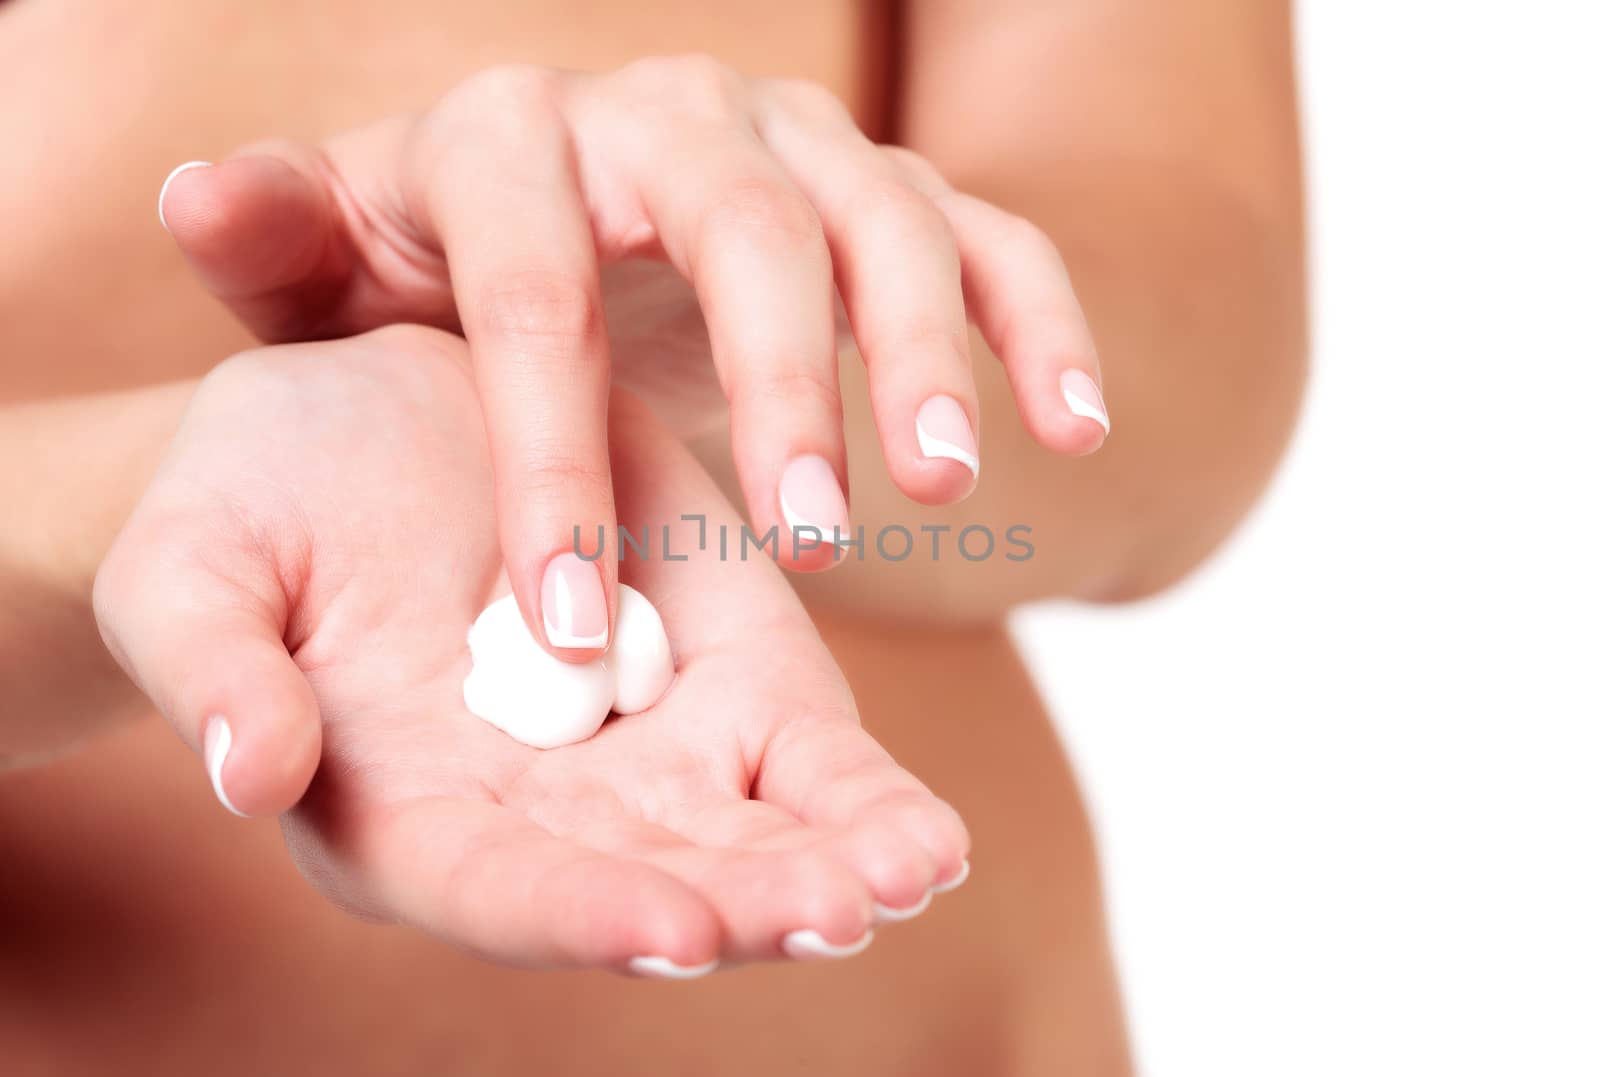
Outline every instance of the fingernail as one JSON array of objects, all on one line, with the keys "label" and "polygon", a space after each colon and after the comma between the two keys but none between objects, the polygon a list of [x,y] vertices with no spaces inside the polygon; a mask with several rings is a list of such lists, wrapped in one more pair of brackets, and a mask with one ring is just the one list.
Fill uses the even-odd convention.
[{"label": "fingernail", "polygon": [[542,581],[541,596],[542,614],[547,638],[552,646],[564,648],[605,648],[609,638],[608,607],[598,565],[569,552],[557,555],[547,564]]},{"label": "fingernail", "polygon": [[815,929],[802,929],[785,934],[781,945],[785,954],[793,959],[824,958],[836,959],[854,956],[864,951],[873,939],[874,933],[870,928],[857,940],[851,943],[840,945],[828,942]]},{"label": "fingernail", "polygon": [[934,885],[931,889],[932,894],[943,894],[958,888],[966,881],[970,873],[970,862],[964,859],[958,873],[948,881]]},{"label": "fingernail", "polygon": [[1109,420],[1099,388],[1090,376],[1078,369],[1070,369],[1063,372],[1060,378],[1060,387],[1069,409],[1076,415],[1092,419],[1100,425],[1109,434]]},{"label": "fingernail", "polygon": [[937,395],[926,400],[919,409],[915,422],[919,449],[924,457],[955,460],[968,468],[976,479],[979,472],[978,448],[971,425],[961,404],[949,395]]},{"label": "fingernail", "polygon": [[171,233],[164,216],[164,200],[170,185],[179,174],[192,169],[210,167],[212,163],[208,161],[189,161],[178,166],[170,172],[162,184],[158,198],[158,218],[163,228]]},{"label": "fingernail", "polygon": [[699,978],[709,974],[718,968],[719,962],[715,959],[703,964],[689,966],[679,965],[667,957],[646,955],[632,958],[628,964],[629,970],[638,975],[651,978],[677,980],[686,980]]},{"label": "fingernail", "polygon": [[780,508],[791,534],[798,527],[814,528],[821,533],[821,540],[831,544],[849,534],[848,510],[845,499],[831,465],[819,455],[802,455],[791,460],[784,471],[779,486]]},{"label": "fingernail", "polygon": [[919,915],[929,907],[933,896],[933,890],[929,889],[914,905],[903,908],[895,908],[874,902],[874,917],[878,923],[901,922],[911,919]]},{"label": "fingernail", "polygon": [[207,720],[203,733],[203,753],[206,766],[215,794],[225,809],[238,816],[245,817],[245,813],[236,808],[227,795],[223,784],[222,771],[232,743],[231,727],[223,716],[215,716]]}]

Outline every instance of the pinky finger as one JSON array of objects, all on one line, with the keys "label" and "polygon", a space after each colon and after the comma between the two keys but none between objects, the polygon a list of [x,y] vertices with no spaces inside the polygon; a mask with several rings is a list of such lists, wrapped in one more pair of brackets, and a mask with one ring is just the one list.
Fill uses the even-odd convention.
[{"label": "pinky finger", "polygon": [[1024,424],[1037,442],[1055,451],[1078,455],[1098,450],[1110,432],[1110,420],[1102,392],[1100,364],[1088,325],[1056,246],[1042,230],[1025,220],[974,197],[952,190],[924,161],[906,151],[892,151],[912,180],[947,215],[962,263],[962,289],[973,320],[1004,365]]},{"label": "pinky finger", "polygon": [[1033,438],[1049,449],[1070,454],[1087,454],[1101,447],[1111,428],[1101,388],[1099,361],[1086,320],[1055,245],[1037,226],[970,196],[950,192],[940,200],[955,233],[963,264],[963,290],[979,329],[1004,364],[1020,414]]}]

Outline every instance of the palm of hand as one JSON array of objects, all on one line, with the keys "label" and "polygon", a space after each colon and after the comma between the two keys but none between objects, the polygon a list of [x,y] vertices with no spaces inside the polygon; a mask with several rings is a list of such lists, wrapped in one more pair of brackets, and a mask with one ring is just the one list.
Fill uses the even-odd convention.
[{"label": "palm of hand", "polygon": [[[287,560],[299,566],[286,639],[315,693],[324,727],[322,761],[311,789],[284,825],[305,874],[340,902],[372,915],[406,920],[488,955],[518,963],[623,967],[634,957],[659,956],[689,967],[715,959],[776,957],[789,933],[809,930],[838,945],[865,937],[876,904],[903,909],[958,871],[967,838],[954,814],[893,762],[859,727],[848,688],[775,566],[758,560],[724,563],[694,550],[698,522],[673,531],[674,549],[692,553],[689,561],[625,561],[624,571],[659,607],[678,658],[678,680],[657,707],[608,722],[589,742],[545,752],[525,747],[466,712],[461,697],[467,628],[483,605],[507,589],[496,542],[487,458],[473,391],[458,357],[393,353],[394,332],[335,345],[358,355],[310,357],[249,390],[250,417],[220,412],[236,443],[259,444],[240,423],[277,431],[292,411],[295,436],[273,439],[275,470],[305,481],[267,484],[257,501],[265,517],[302,521]],[[652,531],[686,513],[705,513],[710,528],[737,520],[706,478],[641,409],[630,408],[612,445],[621,520]],[[237,476],[238,461],[208,462]]]}]

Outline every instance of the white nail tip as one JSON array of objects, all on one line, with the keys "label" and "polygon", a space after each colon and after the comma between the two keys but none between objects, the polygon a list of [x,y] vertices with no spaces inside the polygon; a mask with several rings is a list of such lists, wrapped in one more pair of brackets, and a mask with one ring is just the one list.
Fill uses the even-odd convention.
[{"label": "white nail tip", "polygon": [[[791,535],[795,534],[796,530],[801,527],[813,529],[802,534],[807,540],[817,536],[823,544],[849,547],[853,541],[847,538],[843,530],[839,528],[839,542],[834,542],[835,527],[825,528],[815,524],[794,512],[789,505],[786,498],[780,490],[779,498],[781,511]],[[814,537],[812,531],[816,532]]]},{"label": "white nail tip", "polygon": [[222,769],[231,748],[232,737],[231,728],[226,719],[219,716],[209,720],[204,733],[204,754],[207,771],[216,796],[224,807],[233,814],[244,818],[245,814],[236,808],[225,793],[222,780]]},{"label": "white nail tip", "polygon": [[212,162],[206,161],[190,161],[179,165],[168,174],[161,187],[158,197],[158,218],[163,228],[170,233],[164,214],[164,200],[171,182],[181,173],[196,168],[211,167]]},{"label": "white nail tip", "polygon": [[864,951],[873,940],[874,934],[869,928],[859,939],[847,944],[834,944],[827,941],[815,929],[801,929],[785,935],[781,945],[785,954],[793,959],[820,958],[838,959],[854,956]]},{"label": "white nail tip", "polygon": [[831,531],[814,524],[800,516],[792,510],[782,492],[780,490],[780,509],[791,532],[800,527],[812,528],[821,536],[823,541],[827,541]]},{"label": "white nail tip", "polygon": [[715,959],[700,965],[682,966],[665,957],[646,955],[632,958],[628,964],[630,971],[641,976],[660,979],[687,980],[699,978],[709,974],[718,968],[719,962]]},{"label": "white nail tip", "polygon": [[916,425],[919,448],[923,456],[930,458],[945,458],[954,460],[966,466],[976,479],[979,473],[979,462],[977,457],[966,450],[947,441],[935,437],[927,432],[919,420]]},{"label": "white nail tip", "polygon": [[944,883],[934,885],[931,889],[931,893],[936,894],[946,893],[959,887],[967,880],[970,874],[970,862],[964,859],[957,875]]},{"label": "white nail tip", "polygon": [[547,618],[544,623],[547,637],[551,645],[555,647],[576,649],[605,648],[610,634],[605,632],[589,636],[579,636],[557,630]]},{"label": "white nail tip", "polygon": [[930,889],[912,906],[903,908],[895,908],[878,903],[874,903],[874,912],[875,918],[879,923],[900,922],[912,919],[925,911],[930,905],[934,892]]},{"label": "white nail tip", "polygon": [[1079,416],[1089,418],[1101,425],[1104,430],[1109,434],[1109,419],[1105,412],[1089,401],[1077,395],[1063,386],[1062,391],[1064,397],[1070,411]]}]

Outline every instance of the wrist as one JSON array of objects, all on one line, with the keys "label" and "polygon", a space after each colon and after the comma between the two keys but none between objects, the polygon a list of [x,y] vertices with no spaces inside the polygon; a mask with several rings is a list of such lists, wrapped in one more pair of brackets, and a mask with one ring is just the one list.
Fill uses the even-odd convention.
[{"label": "wrist", "polygon": [[0,412],[0,457],[13,463],[0,479],[12,522],[0,535],[0,563],[11,573],[65,598],[89,600],[97,567],[154,473],[194,389],[192,380],[133,390],[17,405]]},{"label": "wrist", "polygon": [[0,533],[0,681],[8,711],[0,721],[0,769],[50,757],[142,708],[141,697],[102,645],[92,609],[93,579],[99,564],[155,470],[194,388],[191,382],[118,393],[30,403],[0,409],[0,498],[9,516]]}]

